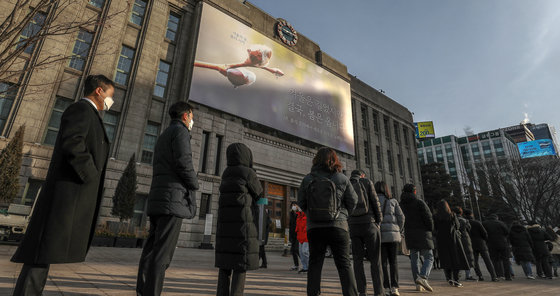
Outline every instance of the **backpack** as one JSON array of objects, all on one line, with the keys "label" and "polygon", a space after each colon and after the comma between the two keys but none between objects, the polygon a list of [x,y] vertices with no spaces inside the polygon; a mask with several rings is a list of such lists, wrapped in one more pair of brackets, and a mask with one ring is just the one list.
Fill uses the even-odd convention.
[{"label": "backpack", "polygon": [[307,188],[306,193],[307,191],[308,200],[307,204],[308,209],[306,214],[309,220],[315,222],[328,222],[336,220],[339,214],[340,208],[340,203],[337,196],[337,190],[336,185],[330,178],[322,177],[312,173],[312,179]]},{"label": "backpack", "polygon": [[368,213],[369,209],[369,206],[368,199],[364,185],[359,179],[356,179],[352,178],[350,180],[356,193],[358,196],[358,201],[356,205],[356,207],[352,213],[351,216],[355,217],[358,216],[362,216]]}]

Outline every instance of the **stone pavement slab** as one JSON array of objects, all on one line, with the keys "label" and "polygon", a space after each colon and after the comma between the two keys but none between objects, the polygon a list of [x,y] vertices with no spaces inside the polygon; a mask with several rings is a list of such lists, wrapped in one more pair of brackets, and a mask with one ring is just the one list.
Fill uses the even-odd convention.
[{"label": "stone pavement slab", "polygon": [[[117,295],[122,296],[135,295],[136,272],[141,249],[92,247],[85,262],[73,264],[52,265],[44,295]],[[514,270],[517,276],[512,282],[463,282],[464,288],[450,287],[444,280],[443,270],[433,270],[429,280],[434,289],[434,293],[416,292],[412,280],[409,259],[403,255],[398,257],[400,289],[401,295],[509,295],[560,295],[560,280],[529,280],[524,278],[521,268],[515,265]],[[177,248],[173,261],[166,275],[164,295],[189,295],[198,296],[215,295],[218,271],[214,266],[214,250]],[[292,263],[291,257],[282,257],[280,252],[267,253],[269,268],[248,272],[245,293],[248,296],[266,295],[289,296],[305,295],[306,275],[288,270]],[[8,262],[15,249],[14,245],[0,245],[0,295],[11,295],[21,264]],[[332,259],[327,259],[323,270],[322,289],[322,296],[342,295],[337,273]],[[374,292],[371,283],[368,288],[369,293]],[[369,271],[369,263],[364,267]],[[485,278],[490,279],[489,275],[485,273]]]}]

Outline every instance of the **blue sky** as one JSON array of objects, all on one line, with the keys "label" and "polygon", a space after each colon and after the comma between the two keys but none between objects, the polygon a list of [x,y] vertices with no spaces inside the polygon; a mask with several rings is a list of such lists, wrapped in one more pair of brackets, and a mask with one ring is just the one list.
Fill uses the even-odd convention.
[{"label": "blue sky", "polygon": [[413,112],[415,121],[434,121],[436,136],[452,134],[463,136],[465,127],[470,127],[475,133],[516,124],[527,116],[532,123],[549,123],[560,129],[560,13],[560,1],[550,0],[479,0],[461,1],[439,0],[361,0],[332,1],[308,0],[304,1],[286,0],[280,1],[254,0],[250,2],[274,17],[286,19],[300,33],[317,43],[323,51],[347,65],[349,72],[377,89],[383,89],[387,95]]}]

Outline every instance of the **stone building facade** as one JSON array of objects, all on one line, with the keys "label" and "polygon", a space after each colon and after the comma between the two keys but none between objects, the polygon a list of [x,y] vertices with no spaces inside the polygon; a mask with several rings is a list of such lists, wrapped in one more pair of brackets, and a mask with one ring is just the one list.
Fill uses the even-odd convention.
[{"label": "stone building facade", "polygon": [[[137,200],[133,221],[141,232],[149,221],[145,214],[146,200],[151,181],[153,151],[157,137],[170,123],[166,111],[173,102],[188,99],[202,2],[175,0],[134,0],[129,7],[126,1],[106,0],[77,1],[73,10],[64,12],[69,16],[98,17],[104,25],[90,25],[73,33],[45,39],[31,52],[20,57],[33,62],[35,58],[58,52],[66,53],[70,59],[25,74],[17,81],[0,81],[0,84],[15,86],[16,92],[0,94],[2,114],[8,114],[0,127],[0,149],[4,148],[19,126],[26,125],[23,167],[21,171],[21,203],[32,204],[46,175],[61,115],[67,106],[82,97],[83,80],[90,73],[103,74],[113,79],[117,85],[114,97],[115,103],[111,109],[103,114],[105,127],[112,141],[99,224],[119,219],[111,216],[112,200],[117,183],[130,157],[136,154],[138,179]],[[225,149],[230,143],[243,142],[253,150],[257,174],[264,186],[270,212],[275,221],[273,231],[281,235],[288,224],[289,201],[295,200],[297,190],[304,175],[309,172],[314,154],[321,145],[194,102],[196,109],[192,140],[194,167],[198,172],[200,190],[197,194],[199,212],[195,218],[184,221],[178,244],[184,247],[197,247],[202,242],[207,217],[213,219],[212,242],[214,238],[221,172],[226,168]],[[364,169],[373,180],[385,180],[397,194],[405,183],[415,183],[421,189],[413,122],[411,112],[383,94],[348,74],[346,66],[323,52],[317,44],[300,34],[298,42],[291,50],[348,82],[351,88],[356,155],[339,152],[346,174],[356,168]],[[280,40],[273,29],[277,19],[246,2],[221,0],[204,1],[272,39]],[[0,8],[5,11],[11,11],[12,2],[2,2]],[[76,48],[85,48],[87,54],[76,54]]]}]

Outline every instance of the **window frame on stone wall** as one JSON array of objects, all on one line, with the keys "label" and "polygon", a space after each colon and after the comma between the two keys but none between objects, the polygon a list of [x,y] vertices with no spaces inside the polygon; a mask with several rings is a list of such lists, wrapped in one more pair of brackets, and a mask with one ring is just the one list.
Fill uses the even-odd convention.
[{"label": "window frame on stone wall", "polygon": [[199,163],[199,172],[204,173],[206,173],[208,158],[208,154],[210,143],[210,136],[211,132],[202,130],[201,145],[201,150],[199,156],[200,156]]},{"label": "window frame on stone wall", "polygon": [[214,175],[219,176],[220,176],[221,170],[221,157],[223,146],[223,142],[224,136],[222,135],[216,134],[215,138],[216,142],[216,155],[215,164],[214,169],[215,167]]},{"label": "window frame on stone wall", "polygon": [[395,139],[396,143],[400,143],[400,139],[399,124],[397,121],[394,121],[393,124],[394,133],[395,135]]},{"label": "window frame on stone wall", "polygon": [[[169,76],[171,72],[171,70],[172,64],[164,60],[160,60],[158,64],[158,68],[155,81],[154,84],[153,95],[158,98],[164,99],[167,97],[169,80]],[[163,93],[160,95],[155,92],[159,89],[163,89]],[[162,64],[166,66],[167,68],[167,72],[163,71],[162,70]],[[165,79],[163,79],[163,75],[166,75]]]},{"label": "window frame on stone wall", "polygon": [[382,156],[381,147],[378,145],[376,145],[376,149],[377,163],[378,169],[381,170],[383,169],[383,165]]},{"label": "window frame on stone wall", "polygon": [[[134,58],[136,52],[135,48],[133,48],[123,44],[121,47],[121,51],[120,53],[118,62],[116,66],[114,78],[114,82],[120,85],[126,86],[128,85],[128,81],[131,71]],[[123,84],[119,78],[119,74],[124,76],[124,82]],[[125,50],[131,52],[132,54],[131,56],[125,55],[128,53],[124,53]],[[128,62],[128,67],[122,69],[121,67],[126,65],[125,62]]]},{"label": "window frame on stone wall", "polygon": [[388,169],[390,173],[394,173],[394,168],[392,154],[392,152],[389,148],[387,151],[388,165]]},{"label": "window frame on stone wall", "polygon": [[379,133],[379,124],[378,120],[379,114],[377,111],[373,110],[372,114],[373,126],[374,132]]},{"label": "window frame on stone wall", "polygon": [[[142,163],[151,164],[153,163],[153,159],[156,142],[159,135],[160,125],[159,123],[148,121],[144,130],[144,134],[140,159]],[[153,139],[153,148],[147,143],[147,139]],[[150,128],[154,127],[156,131],[148,130],[149,126]],[[150,153],[149,162],[147,156],[149,152]]]},{"label": "window frame on stone wall", "polygon": [[102,9],[103,9],[103,8],[105,4],[105,0],[89,0],[88,3],[90,5],[97,8]]},{"label": "window frame on stone wall", "polygon": [[[94,33],[82,28],[79,29],[72,51],[71,57],[68,63],[68,67],[79,71],[83,71],[83,69],[88,59],[94,37]],[[87,49],[76,53],[76,48],[82,45],[82,44],[87,45]],[[85,37],[84,39],[82,33],[91,35],[89,39],[89,44],[87,41]],[[74,67],[77,65],[77,61],[82,61],[80,68]]]},{"label": "window frame on stone wall", "polygon": [[385,136],[389,141],[390,139],[390,121],[388,116],[384,115],[383,114],[383,119],[385,131]]},{"label": "window frame on stone wall", "polygon": [[403,163],[402,156],[399,152],[397,155],[398,166],[400,175],[404,177],[404,168]]},{"label": "window frame on stone wall", "polygon": [[[60,120],[64,112],[74,101],[68,98],[60,96],[56,96],[55,104],[52,109],[50,118],[49,119],[42,143],[50,146],[54,146],[56,141],[57,135],[60,129]],[[49,139],[53,141],[49,143]],[[48,137],[50,133],[51,137]],[[58,122],[55,121],[58,120]]]},{"label": "window frame on stone wall", "polygon": [[[134,207],[132,221],[131,221],[135,227],[137,227],[143,230],[145,228],[147,219],[146,211],[147,209],[147,201],[148,195],[146,194],[140,193],[136,193],[136,197]],[[138,206],[140,201],[144,203],[141,205],[142,209]]]},{"label": "window frame on stone wall", "polygon": [[[7,123],[10,113],[16,98],[19,87],[15,84],[8,82],[0,81],[0,135],[1,135],[6,123]],[[9,102],[9,106],[6,108],[6,102]]]},{"label": "window frame on stone wall", "polygon": [[[175,11],[171,10],[170,11],[168,15],[168,21],[166,27],[165,39],[170,42],[172,43],[176,43],[177,41],[177,32],[179,32],[181,19],[182,18],[181,14]],[[176,24],[176,29],[174,30],[170,27],[170,23]],[[177,22],[176,23],[171,21],[172,16],[177,18]],[[168,38],[169,32],[172,32],[173,36],[173,38]]]},{"label": "window frame on stone wall", "polygon": [[[105,111],[103,117],[103,122],[107,135],[109,139],[110,143],[114,143],[114,142],[116,138],[116,134],[119,121],[120,114],[118,112],[112,111]],[[117,120],[113,122],[108,121],[108,120],[110,116],[115,116],[113,117]],[[110,131],[111,129],[115,129],[111,132]]]},{"label": "window frame on stone wall", "polygon": [[[141,27],[144,23],[144,19],[146,15],[146,10],[148,2],[149,1],[139,0],[134,0],[129,17],[129,22],[133,24]],[[143,10],[140,12],[134,10],[138,7]],[[139,3],[139,2],[143,2],[143,6]],[[138,19],[140,23],[137,23]]]},{"label": "window frame on stone wall", "polygon": [[[16,50],[27,44],[27,39],[34,37],[42,28],[45,23],[47,16],[45,12],[38,11],[33,17],[30,22],[26,24],[24,28],[21,32],[18,41],[16,45]],[[30,55],[32,54],[35,48],[36,42],[27,45],[23,52]],[[43,19],[36,19],[40,17]],[[40,21],[43,23],[38,23]]]},{"label": "window frame on stone wall", "polygon": [[[42,187],[44,183],[44,180],[29,178],[28,178],[27,182],[26,182],[22,196],[20,202],[20,204],[29,206],[33,206],[33,204],[39,195],[41,191]],[[28,195],[33,194],[33,197]],[[32,191],[29,190],[32,189]]]}]

